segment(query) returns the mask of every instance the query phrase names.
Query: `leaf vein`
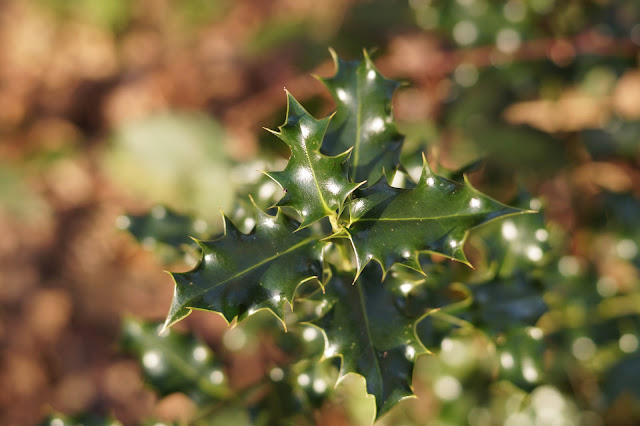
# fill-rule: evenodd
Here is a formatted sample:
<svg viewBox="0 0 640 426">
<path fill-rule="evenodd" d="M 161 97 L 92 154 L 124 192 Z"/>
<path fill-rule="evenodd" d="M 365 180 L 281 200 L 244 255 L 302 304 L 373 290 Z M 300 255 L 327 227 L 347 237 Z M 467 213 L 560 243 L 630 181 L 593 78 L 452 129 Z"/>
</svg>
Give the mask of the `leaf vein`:
<svg viewBox="0 0 640 426">
<path fill-rule="evenodd" d="M 280 252 L 253 265 L 218 283 L 208 287 L 198 294 L 199 296 L 219 286 L 227 283 L 253 270 L 286 254 L 296 250 L 301 247 L 310 243 L 310 242 L 317 241 L 314 237 L 310 237 L 296 244 L 284 251 Z"/>
</svg>

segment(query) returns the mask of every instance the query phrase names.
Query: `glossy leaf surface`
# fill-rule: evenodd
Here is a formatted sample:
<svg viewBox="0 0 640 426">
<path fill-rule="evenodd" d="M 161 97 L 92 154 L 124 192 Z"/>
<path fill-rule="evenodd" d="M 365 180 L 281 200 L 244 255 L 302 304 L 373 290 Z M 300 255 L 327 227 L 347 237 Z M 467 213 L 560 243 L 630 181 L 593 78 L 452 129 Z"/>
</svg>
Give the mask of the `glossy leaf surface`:
<svg viewBox="0 0 640 426">
<path fill-rule="evenodd" d="M 472 303 L 462 316 L 475 326 L 490 335 L 494 335 L 514 329 L 533 325 L 548 309 L 542 297 L 543 286 L 540 281 L 529 275 L 518 274 L 508 279 L 495 279 L 485 283 L 468 285 L 473 297 Z"/>
<path fill-rule="evenodd" d="M 314 323 L 324 331 L 326 338 L 325 357 L 340 356 L 342 360 L 340 375 L 355 373 L 365 376 L 368 392 L 376 397 L 377 416 L 381 416 L 400 400 L 413 394 L 411 386 L 413 367 L 417 355 L 428 352 L 416 335 L 415 324 L 426 313 L 427 308 L 423 307 L 422 312 L 413 309 L 415 315 L 409 315 L 407 300 L 413 298 L 412 294 L 420 284 L 408 282 L 390 276 L 382 283 L 380 269 L 372 265 L 364 270 L 357 282 L 353 285 L 351 276 L 334 275 L 326 287 L 326 293 L 320 297 L 331 307 L 328 313 Z"/>
<path fill-rule="evenodd" d="M 373 186 L 361 191 L 357 194 L 360 198 L 349 204 L 351 217 L 348 229 L 348 235 L 352 242 L 356 254 L 358 272 L 372 259 L 380 263 L 385 271 L 395 263 L 400 263 L 419 271 L 418 252 L 429 252 L 438 253 L 455 260 L 468 263 L 463 248 L 469 230 L 498 217 L 524 212 L 521 210 L 506 206 L 477 191 L 466 181 L 462 184 L 451 181 L 433 174 L 425 162 L 422 175 L 417 186 L 411 189 L 392 188 L 382 179 Z"/>
<path fill-rule="evenodd" d="M 322 253 L 325 243 L 321 242 L 307 230 L 296 231 L 298 225 L 279 211 L 274 217 L 257 209 L 257 225 L 250 234 L 243 234 L 229 220 L 225 218 L 225 236 L 218 240 L 198 242 L 203 252 L 201 260 L 193 270 L 183 273 L 172 273 L 176 286 L 173 300 L 166 322 L 167 327 L 188 315 L 193 308 L 220 312 L 229 323 L 235 317 L 243 318 L 259 309 L 269 309 L 282 319 L 286 302 L 290 303 L 299 284 L 315 277 L 322 278 Z"/>
<path fill-rule="evenodd" d="M 326 216 L 337 216 L 342 210 L 344 200 L 359 185 L 348 182 L 343 165 L 349 155 L 349 147 L 333 157 L 328 157 L 320 153 L 320 147 L 329 122 L 329 118 L 318 120 L 314 119 L 287 91 L 288 110 L 285 124 L 280 127 L 278 132 L 273 132 L 291 148 L 291 156 L 285 170 L 278 172 L 270 172 L 266 174 L 276 181 L 284 190 L 286 194 L 276 205 L 292 207 L 303 219 L 301 227 L 307 226 Z"/>
<path fill-rule="evenodd" d="M 334 77 L 320 79 L 330 92 L 337 106 L 336 112 L 330 123 L 323 145 L 322 150 L 331 155 L 337 155 L 353 147 L 353 151 L 349 161 L 349 177 L 352 182 L 360 182 L 366 180 L 372 185 L 383 175 L 383 170 L 392 171 L 398 166 L 400 152 L 404 138 L 397 130 L 393 118 L 391 102 L 394 91 L 400 86 L 398 82 L 384 78 L 377 70 L 369 57 L 365 52 L 363 61 L 344 61 L 333 54 L 336 70 Z"/>
</svg>

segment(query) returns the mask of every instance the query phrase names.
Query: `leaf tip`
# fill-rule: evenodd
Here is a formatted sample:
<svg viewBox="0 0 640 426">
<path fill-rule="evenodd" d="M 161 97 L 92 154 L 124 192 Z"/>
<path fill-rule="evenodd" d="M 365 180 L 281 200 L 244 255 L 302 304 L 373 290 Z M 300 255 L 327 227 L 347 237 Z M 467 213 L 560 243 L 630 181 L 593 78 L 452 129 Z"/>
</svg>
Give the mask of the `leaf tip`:
<svg viewBox="0 0 640 426">
<path fill-rule="evenodd" d="M 360 260 L 356 254 L 356 272 L 353 280 L 352 285 L 355 285 L 356 282 L 359 278 L 365 267 L 368 263 L 368 260 L 363 263 Z"/>
<path fill-rule="evenodd" d="M 454 261 L 455 260 L 465 265 L 470 268 L 470 269 L 475 270 L 475 268 L 471 263 L 466 257 L 463 252 L 463 254 L 461 258 L 454 257 Z"/>
<path fill-rule="evenodd" d="M 281 132 L 279 131 L 273 130 L 266 127 L 262 127 L 263 129 L 272 134 L 279 137 L 281 134 Z"/>
<path fill-rule="evenodd" d="M 314 73 L 310 74 L 312 78 L 313 78 L 318 81 L 322 83 L 324 83 L 324 81 L 325 79 L 319 75 Z"/>
<path fill-rule="evenodd" d="M 369 53 L 367 49 L 365 48 L 363 48 L 363 56 L 366 62 L 371 63 L 372 61 Z"/>
<path fill-rule="evenodd" d="M 196 245 L 202 249 L 206 248 L 205 247 L 204 241 L 192 236 L 189 236 L 189 237 L 192 241 L 196 243 Z M 166 272 L 168 272 L 167 270 Z"/>
<path fill-rule="evenodd" d="M 337 53 L 333 47 L 329 47 L 328 49 L 333 61 L 336 68 L 336 72 L 339 67 L 340 58 L 339 57 Z"/>
<path fill-rule="evenodd" d="M 260 210 L 260 209 L 256 203 L 252 195 L 249 194 L 248 197 L 252 205 L 256 210 Z M 263 171 L 262 173 L 263 173 L 269 177 L 271 177 L 268 173 Z"/>
<path fill-rule="evenodd" d="M 157 334 L 159 335 L 157 336 L 162 336 L 166 334 L 166 333 L 169 329 L 171 325 L 169 321 L 171 319 L 167 318 L 160 329 L 159 330 Z"/>
</svg>

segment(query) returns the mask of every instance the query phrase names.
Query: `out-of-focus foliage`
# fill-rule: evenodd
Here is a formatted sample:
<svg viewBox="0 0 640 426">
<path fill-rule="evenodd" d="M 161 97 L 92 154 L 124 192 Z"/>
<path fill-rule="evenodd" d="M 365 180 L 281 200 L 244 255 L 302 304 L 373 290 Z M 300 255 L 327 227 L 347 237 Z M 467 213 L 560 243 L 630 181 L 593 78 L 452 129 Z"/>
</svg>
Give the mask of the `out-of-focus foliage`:
<svg viewBox="0 0 640 426">
<path fill-rule="evenodd" d="M 183 392 L 196 401 L 200 403 L 219 400 L 227 396 L 230 392 L 228 388 L 226 376 L 219 361 L 215 359 L 213 354 L 208 347 L 191 336 L 168 332 L 160 333 L 160 326 L 143 324 L 134 320 L 125 321 L 123 336 L 123 346 L 125 350 L 137 356 L 141 361 L 145 377 L 157 392 L 161 395 L 167 395 L 174 392 Z"/>
<path fill-rule="evenodd" d="M 122 426 L 122 423 L 116 420 L 89 415 L 88 416 L 72 417 L 60 414 L 52 415 L 39 424 L 42 426 L 79 426 L 83 425 L 90 426 Z"/>
<path fill-rule="evenodd" d="M 239 192 L 253 194 L 255 204 L 273 216 L 269 208 L 282 197 L 278 185 L 258 171 L 283 169 L 286 146 L 259 129 L 280 125 L 284 112 L 284 85 L 316 118 L 329 112 L 322 86 L 306 76 L 312 71 L 322 77 L 332 75 L 326 47 L 332 46 L 346 60 L 360 57 L 363 46 L 384 74 L 407 82 L 395 95 L 392 103 L 400 132 L 406 135 L 401 157 L 405 171 L 396 174 L 393 186 L 408 187 L 419 179 L 424 151 L 435 174 L 461 182 L 466 169 L 473 185 L 496 199 L 542 213 L 511 218 L 470 233 L 465 254 L 476 270 L 422 255 L 420 265 L 427 277 L 391 267 L 389 278 L 411 283 L 411 298 L 397 297 L 398 304 L 412 316 L 421 303 L 437 308 L 415 326 L 420 339 L 434 355 L 421 355 L 416 361 L 412 388 L 419 398 L 403 400 L 376 424 L 637 424 L 640 421 L 640 6 L 631 0 L 0 1 L 0 424 L 34 424 L 43 421 L 43 409 L 70 415 L 51 415 L 44 424 L 108 424 L 112 417 L 126 424 L 187 423 L 213 417 L 180 392 L 159 397 L 150 387 L 142 388 L 143 354 L 139 369 L 112 349 L 119 317 L 125 312 L 157 320 L 165 313 L 168 280 L 157 274 L 160 268 L 113 230 L 113 223 L 129 229 L 170 268 L 189 269 L 201 253 L 189 237 L 206 238 L 220 231 L 219 205 L 244 234 L 257 222 L 249 198 L 230 200 L 233 187 L 217 184 L 215 191 L 200 191 L 200 184 L 214 174 L 216 180 L 232 181 Z M 301 305 L 283 332 L 281 324 L 264 312 L 227 331 L 225 321 L 210 316 L 192 318 L 184 325 L 202 341 L 229 378 L 229 404 L 214 405 L 216 424 L 275 423 L 286 409 L 299 424 L 371 424 L 375 402 L 366 393 L 365 381 L 348 373 L 333 390 L 339 370 L 333 362 L 316 364 L 324 346 L 320 333 L 296 322 L 313 320 L 318 304 Z M 318 287 L 308 283 L 297 291 L 310 296 Z M 158 157 L 170 158 L 167 168 L 156 169 Z M 498 284 L 510 290 L 508 294 L 492 294 Z M 143 156 L 130 157 L 137 145 Z M 188 181 L 189 193 L 179 190 Z"/>
<path fill-rule="evenodd" d="M 202 219 L 195 219 L 188 215 L 177 213 L 160 205 L 155 205 L 148 213 L 135 215 L 136 214 L 122 215 L 116 219 L 116 227 L 129 232 L 146 248 L 154 251 L 164 262 L 169 263 L 185 260 L 185 256 L 190 256 L 195 260 L 200 255 L 194 238 L 203 239 L 209 235 L 208 231 L 209 227 L 208 223 Z"/>
<path fill-rule="evenodd" d="M 175 392 L 183 392 L 200 405 L 195 417 L 195 424 L 223 424 L 228 421 L 263 425 L 280 424 L 286 421 L 294 421 L 311 424 L 312 412 L 335 397 L 334 387 L 337 376 L 337 370 L 330 361 L 316 362 L 322 350 L 322 337 L 316 329 L 309 326 L 293 327 L 288 334 L 279 329 L 273 318 L 257 315 L 255 319 L 245 321 L 242 325 L 227 331 L 222 337 L 223 348 L 215 352 L 207 343 L 192 336 L 173 331 L 157 334 L 162 328 L 162 323 L 148 324 L 129 319 L 124 326 L 122 345 L 123 349 L 137 358 L 148 382 L 155 390 L 165 395 Z M 233 383 L 225 368 L 232 354 L 239 351 L 251 352 L 259 350 L 255 342 L 269 337 L 276 359 L 272 360 L 257 381 L 241 389 L 232 389 Z M 296 362 L 295 356 L 310 358 Z"/>
<path fill-rule="evenodd" d="M 224 133 L 216 122 L 205 117 L 172 114 L 155 116 L 125 125 L 116 133 L 106 158 L 106 167 L 113 179 L 131 191 L 137 196 L 141 195 L 156 202 L 178 208 L 186 206 L 201 218 L 218 218 L 217 208 L 226 208 L 231 201 L 232 185 L 222 185 L 215 188 L 215 196 L 211 196 L 211 183 L 225 179 L 229 171 L 229 162 L 223 149 L 218 141 L 224 140 Z"/>
<path fill-rule="evenodd" d="M 49 213 L 47 204 L 41 197 L 26 184 L 24 180 L 26 174 L 9 164 L 0 164 L 0 208 L 4 213 L 27 220 L 34 220 L 41 219 Z"/>
</svg>

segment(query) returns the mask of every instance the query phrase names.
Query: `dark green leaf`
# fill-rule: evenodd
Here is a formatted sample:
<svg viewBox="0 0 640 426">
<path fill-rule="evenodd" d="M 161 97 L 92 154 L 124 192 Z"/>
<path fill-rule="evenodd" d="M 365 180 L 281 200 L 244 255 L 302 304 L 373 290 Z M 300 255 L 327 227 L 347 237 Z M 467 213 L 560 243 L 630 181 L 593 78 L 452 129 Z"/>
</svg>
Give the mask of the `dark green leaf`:
<svg viewBox="0 0 640 426">
<path fill-rule="evenodd" d="M 349 161 L 349 177 L 352 182 L 360 182 L 364 180 L 374 183 L 382 176 L 383 170 L 394 171 L 399 162 L 399 155 L 404 137 L 398 133 L 393 118 L 391 103 L 393 93 L 399 86 L 398 82 L 384 78 L 377 70 L 365 51 L 363 61 L 348 62 L 341 60 L 332 50 L 332 55 L 337 68 L 334 77 L 320 79 L 329 90 L 337 105 L 337 110 L 330 123 L 322 148 L 323 152 L 333 155 L 337 155 L 353 147 L 353 151 Z"/>
<path fill-rule="evenodd" d="M 543 214 L 539 212 L 534 214 L 530 214 L 513 217 L 497 222 L 491 223 L 474 233 L 474 242 L 479 238 L 482 244 L 486 249 L 486 261 L 496 266 L 496 274 L 502 277 L 512 277 L 517 270 L 524 270 L 531 271 L 539 268 L 544 265 L 551 247 L 549 243 L 550 234 L 546 227 Z M 540 209 L 540 200 L 532 199 L 526 193 L 522 193 L 510 204 L 525 209 L 531 208 Z"/>
<path fill-rule="evenodd" d="M 288 109 L 285 124 L 279 127 L 280 132 L 273 132 L 291 148 L 291 156 L 284 171 L 266 173 L 282 187 L 286 194 L 277 205 L 292 207 L 303 219 L 301 227 L 305 227 L 327 216 L 337 217 L 341 213 L 345 198 L 360 185 L 348 182 L 343 165 L 349 155 L 349 148 L 333 157 L 328 157 L 320 153 L 320 147 L 329 122 L 329 117 L 318 121 L 314 118 L 287 92 Z"/>
<path fill-rule="evenodd" d="M 504 205 L 492 199 L 473 188 L 467 180 L 463 185 L 435 175 L 424 161 L 423 172 L 417 187 L 410 189 L 400 189 L 391 187 L 382 179 L 373 186 L 358 192 L 358 199 L 349 204 L 351 217 L 346 235 L 351 239 L 356 255 L 358 272 L 362 270 L 369 261 L 374 260 L 380 263 L 385 271 L 396 262 L 420 271 L 417 253 L 424 252 L 438 253 L 455 260 L 468 264 L 463 248 L 469 230 L 498 217 L 520 213 L 525 211 Z"/>
<path fill-rule="evenodd" d="M 197 251 L 197 246 L 191 237 L 202 238 L 208 235 L 209 225 L 203 219 L 195 219 L 188 215 L 178 213 L 163 206 L 155 205 L 148 214 L 135 215 L 131 214 L 121 216 L 115 221 L 118 227 L 129 232 L 145 247 L 154 250 L 164 261 L 171 262 L 182 258 L 186 251 Z"/>
<path fill-rule="evenodd" d="M 542 297 L 543 284 L 531 275 L 519 273 L 509 279 L 497 279 L 481 284 L 470 284 L 469 288 L 473 296 L 473 301 L 471 305 L 461 316 L 490 335 L 494 335 L 520 327 L 534 325 L 541 315 L 547 311 L 547 306 Z"/>
<path fill-rule="evenodd" d="M 543 363 L 545 347 L 543 339 L 543 332 L 538 328 L 532 327 L 516 329 L 507 335 L 505 339 L 501 341 L 496 349 L 500 368 L 500 374 L 501 378 L 506 379 L 524 389 L 530 390 L 538 384 L 546 381 L 544 376 L 545 372 Z"/>
<path fill-rule="evenodd" d="M 617 155 L 621 157 L 636 158 L 638 151 L 638 141 L 637 136 L 640 129 L 640 121 L 627 122 L 614 119 L 604 128 L 590 129 L 586 129 L 581 132 L 585 146 L 596 159 L 605 158 Z"/>
<path fill-rule="evenodd" d="M 413 394 L 411 386 L 414 363 L 417 355 L 428 352 L 416 335 L 415 324 L 427 311 L 427 306 L 420 311 L 416 309 L 407 309 L 407 299 L 411 299 L 422 284 L 388 276 L 382 285 L 379 267 L 371 266 L 364 270 L 357 282 L 353 285 L 351 276 L 334 275 L 326 287 L 326 294 L 319 297 L 331 308 L 328 313 L 313 323 L 324 331 L 326 338 L 324 357 L 340 356 L 342 360 L 340 376 L 353 372 L 361 375 L 366 378 L 367 391 L 376 397 L 377 417 L 382 415 L 402 399 Z"/>
<path fill-rule="evenodd" d="M 172 304 L 165 325 L 169 326 L 188 315 L 192 309 L 202 309 L 218 312 L 229 322 L 236 317 L 243 318 L 259 309 L 270 309 L 278 318 L 283 319 L 285 304 L 292 302 L 295 291 L 301 282 L 322 277 L 322 253 L 325 243 L 321 242 L 308 230 L 301 230 L 294 233 L 298 228 L 297 224 L 279 211 L 272 217 L 257 208 L 256 228 L 249 234 L 243 234 L 225 217 L 225 236 L 215 241 L 197 241 L 203 252 L 201 260 L 193 270 L 183 273 L 172 273 L 176 285 Z"/>
<path fill-rule="evenodd" d="M 640 399 L 640 354 L 637 353 L 623 359 L 611 368 L 606 375 L 604 386 L 605 386 L 608 403 L 613 403 L 621 394 L 626 393 L 633 397 L 637 403 Z"/>
<path fill-rule="evenodd" d="M 197 402 L 202 402 L 218 400 L 229 396 L 230 392 L 222 365 L 215 359 L 212 351 L 206 344 L 191 335 L 187 335 L 167 330 L 159 334 L 158 331 L 162 329 L 162 324 L 148 324 L 132 319 L 127 319 L 124 324 L 122 344 L 126 351 L 136 356 L 141 364 L 146 380 L 152 384 L 154 389 L 162 396 L 175 392 L 183 392 Z"/>
<path fill-rule="evenodd" d="M 271 389 L 259 400 L 249 408 L 255 425 L 279 425 L 283 424 L 312 425 L 313 411 L 322 405 L 333 392 L 337 377 L 337 372 L 331 361 L 319 362 L 304 360 L 283 368 L 275 367 L 269 371 L 269 382 Z"/>
</svg>

